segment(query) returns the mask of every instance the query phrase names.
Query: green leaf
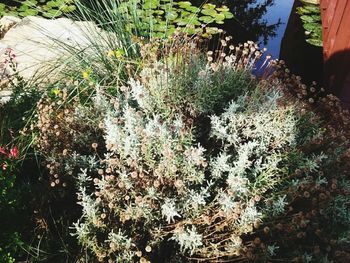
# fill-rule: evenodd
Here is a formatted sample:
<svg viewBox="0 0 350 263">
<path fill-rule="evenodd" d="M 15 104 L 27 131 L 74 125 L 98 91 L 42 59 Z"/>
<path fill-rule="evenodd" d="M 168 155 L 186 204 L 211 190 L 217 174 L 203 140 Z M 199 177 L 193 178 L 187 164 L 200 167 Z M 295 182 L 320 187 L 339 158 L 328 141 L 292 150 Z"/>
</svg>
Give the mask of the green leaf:
<svg viewBox="0 0 350 263">
<path fill-rule="evenodd" d="M 21 5 L 17 10 L 20 12 L 24 12 L 30 8 L 26 5 Z"/>
<path fill-rule="evenodd" d="M 213 4 L 210 4 L 208 3 L 203 5 L 203 9 L 210 10 L 210 9 L 214 9 L 217 7 Z"/>
<path fill-rule="evenodd" d="M 198 20 L 196 16 L 194 15 L 190 16 L 189 16 L 183 19 L 182 19 L 181 23 L 178 24 L 180 25 L 187 25 L 200 26 L 201 24 Z"/>
<path fill-rule="evenodd" d="M 203 16 L 199 18 L 199 20 L 207 24 L 212 23 L 216 20 L 212 17 L 210 16 Z"/>
<path fill-rule="evenodd" d="M 312 17 L 314 21 L 321 22 L 321 16 L 319 15 L 314 15 L 310 16 Z"/>
<path fill-rule="evenodd" d="M 43 13 L 43 16 L 47 18 L 54 18 L 58 17 L 62 15 L 62 12 L 59 10 L 50 10 L 48 11 Z"/>
<path fill-rule="evenodd" d="M 54 1 L 50 1 L 46 3 L 47 6 L 52 8 L 55 7 L 59 7 L 60 4 L 58 2 Z"/>
<path fill-rule="evenodd" d="M 296 9 L 298 14 L 301 15 L 311 14 L 312 12 L 308 10 L 303 7 L 297 7 L 297 9 Z"/>
<path fill-rule="evenodd" d="M 311 13 L 319 13 L 320 11 L 320 7 L 317 5 L 305 5 L 304 8 L 305 10 Z"/>
<path fill-rule="evenodd" d="M 198 13 L 200 10 L 198 7 L 192 6 L 184 9 L 186 9 L 186 10 L 191 12 L 194 13 Z"/>
<path fill-rule="evenodd" d="M 310 38 L 306 40 L 306 42 L 312 45 L 321 47 L 323 46 L 323 42 L 321 41 L 323 40 Z"/>
<path fill-rule="evenodd" d="M 235 16 L 230 12 L 222 12 L 222 13 L 225 17 L 225 19 L 231 19 Z"/>
<path fill-rule="evenodd" d="M 184 9 L 188 8 L 192 6 L 191 2 L 187 1 L 182 1 L 178 2 L 179 7 Z"/>
<path fill-rule="evenodd" d="M 224 5 L 224 6 L 217 8 L 216 9 L 217 11 L 222 12 L 229 12 L 230 11 L 228 7 Z"/>
<path fill-rule="evenodd" d="M 223 14 L 218 14 L 215 16 L 215 20 L 219 21 L 223 21 L 225 19 L 225 15 Z"/>
<path fill-rule="evenodd" d="M 166 20 L 170 20 L 171 21 L 175 20 L 178 16 L 177 12 L 173 11 L 168 11 L 170 12 L 167 12 L 165 16 Z"/>
<path fill-rule="evenodd" d="M 158 8 L 160 4 L 159 0 L 145 0 L 144 5 L 143 3 L 143 8 L 146 9 L 156 9 Z"/>
<path fill-rule="evenodd" d="M 76 6 L 74 5 L 68 5 L 70 6 L 65 5 L 63 6 L 61 6 L 60 9 L 62 11 L 65 13 L 67 13 L 72 12 L 76 10 Z"/>
<path fill-rule="evenodd" d="M 313 18 L 309 16 L 305 15 L 301 16 L 300 15 L 301 20 L 305 22 L 312 23 L 310 22 L 314 22 Z"/>
<path fill-rule="evenodd" d="M 211 16 L 214 17 L 218 14 L 216 10 L 214 9 L 205 9 L 201 11 L 201 13 L 207 16 Z"/>
<path fill-rule="evenodd" d="M 305 30 L 310 31 L 310 32 L 315 30 L 319 25 L 314 23 L 305 23 L 303 26 Z"/>
<path fill-rule="evenodd" d="M 27 9 L 26 11 L 22 12 L 19 13 L 19 15 L 24 17 L 27 16 L 36 16 L 39 12 L 37 10 L 33 9 Z"/>
<path fill-rule="evenodd" d="M 38 3 L 38 1 L 34 0 L 27 0 L 22 3 L 23 5 L 32 6 L 30 7 L 37 5 Z"/>
<path fill-rule="evenodd" d="M 158 15 L 160 15 L 164 14 L 164 10 L 155 10 L 154 13 Z"/>
<path fill-rule="evenodd" d="M 192 35 L 196 33 L 196 32 L 195 28 L 187 27 L 183 27 L 181 31 L 188 34 Z"/>
</svg>

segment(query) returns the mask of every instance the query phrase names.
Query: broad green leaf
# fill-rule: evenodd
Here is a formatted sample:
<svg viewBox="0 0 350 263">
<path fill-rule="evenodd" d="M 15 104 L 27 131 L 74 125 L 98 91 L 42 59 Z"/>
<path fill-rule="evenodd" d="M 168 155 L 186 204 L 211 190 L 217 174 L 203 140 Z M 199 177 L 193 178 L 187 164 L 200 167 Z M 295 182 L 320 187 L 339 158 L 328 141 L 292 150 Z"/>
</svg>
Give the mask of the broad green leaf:
<svg viewBox="0 0 350 263">
<path fill-rule="evenodd" d="M 192 6 L 191 2 L 187 1 L 182 1 L 178 2 L 178 4 L 180 8 L 184 8 L 184 9 L 188 8 Z"/>
<path fill-rule="evenodd" d="M 301 16 L 300 17 L 302 21 L 310 23 L 310 22 L 314 22 L 313 18 L 309 16 L 305 15 Z"/>
<path fill-rule="evenodd" d="M 177 12 L 173 11 L 169 11 L 171 12 L 167 12 L 165 16 L 166 20 L 171 20 L 169 21 L 175 20 L 178 16 Z"/>
<path fill-rule="evenodd" d="M 214 17 L 218 14 L 216 10 L 214 9 L 203 9 L 202 11 L 201 9 L 201 13 L 207 16 L 211 16 Z"/>
<path fill-rule="evenodd" d="M 27 9 L 26 11 L 22 12 L 19 13 L 20 16 L 36 16 L 38 13 L 38 11 L 34 9 Z"/>
<path fill-rule="evenodd" d="M 30 6 L 34 6 L 38 4 L 38 1 L 34 0 L 27 0 L 22 3 L 24 5 Z"/>
<path fill-rule="evenodd" d="M 213 4 L 210 4 L 208 3 L 203 5 L 203 9 L 214 9 L 217 7 Z"/>
<path fill-rule="evenodd" d="M 48 11 L 43 13 L 43 16 L 47 18 L 55 18 L 62 15 L 62 12 L 59 10 L 50 10 Z"/>
<path fill-rule="evenodd" d="M 225 19 L 231 19 L 235 16 L 230 12 L 222 12 L 222 13 L 225 17 Z"/>
<path fill-rule="evenodd" d="M 199 20 L 207 24 L 212 23 L 216 20 L 212 17 L 210 16 L 203 16 L 199 18 Z"/>
<path fill-rule="evenodd" d="M 54 1 L 50 1 L 46 3 L 46 5 L 52 8 L 53 7 L 59 7 L 60 4 L 58 2 Z"/>
<path fill-rule="evenodd" d="M 321 47 L 323 46 L 323 42 L 321 41 L 323 40 L 310 38 L 306 40 L 306 42 L 312 45 Z"/>
<path fill-rule="evenodd" d="M 59 9 L 62 9 L 60 10 L 66 13 L 72 12 L 76 10 L 76 6 L 75 5 L 71 5 L 67 6 L 68 5 L 65 5 L 63 6 Z"/>
<path fill-rule="evenodd" d="M 24 12 L 30 8 L 26 5 L 21 5 L 17 10 L 20 12 Z"/>
<path fill-rule="evenodd" d="M 222 12 L 229 12 L 230 11 L 228 7 L 224 5 L 224 6 L 217 8 L 216 9 L 217 11 Z"/>
</svg>

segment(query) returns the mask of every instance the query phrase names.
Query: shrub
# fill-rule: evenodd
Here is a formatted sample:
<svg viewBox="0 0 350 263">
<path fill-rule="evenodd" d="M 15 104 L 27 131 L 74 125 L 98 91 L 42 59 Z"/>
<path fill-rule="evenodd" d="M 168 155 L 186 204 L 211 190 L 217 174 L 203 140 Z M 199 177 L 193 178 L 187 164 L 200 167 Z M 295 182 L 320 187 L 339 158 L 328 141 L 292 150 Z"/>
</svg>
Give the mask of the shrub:
<svg viewBox="0 0 350 263">
<path fill-rule="evenodd" d="M 68 185 L 68 195 L 74 182 L 78 188 L 78 201 L 82 208 L 82 218 L 74 224 L 74 234 L 88 253 L 89 260 L 116 262 L 128 262 L 136 260 L 143 262 L 178 262 L 234 260 L 263 262 L 283 258 L 302 261 L 336 259 L 346 254 L 347 234 L 346 225 L 348 213 L 348 164 L 347 160 L 348 128 L 347 113 L 342 110 L 333 96 L 318 100 L 316 88 L 303 85 L 298 77 L 290 76 L 281 63 L 269 62 L 277 70 L 266 80 L 258 81 L 248 73 L 262 54 L 253 43 L 235 46 L 229 45 L 230 38 L 222 39 L 217 50 L 203 52 L 201 37 L 188 38 L 182 34 L 176 34 L 167 40 L 154 40 L 150 43 L 137 40 L 135 48 L 141 52 L 136 63 L 119 64 L 118 68 L 123 74 L 103 78 L 103 73 L 94 70 L 71 76 L 72 80 L 51 85 L 37 106 L 37 115 L 32 127 L 36 139 L 35 143 L 51 176 L 50 182 L 59 191 Z"/>
<path fill-rule="evenodd" d="M 230 44 L 230 37 L 220 39 L 217 50 L 208 50 L 201 34 L 191 37 L 178 32 L 167 39 L 143 40 L 125 33 L 125 20 L 109 25 L 112 32 L 124 37 L 118 45 L 105 39 L 92 40 L 90 51 L 73 49 L 75 63 L 63 71 L 65 75 L 53 83 L 43 85 L 44 90 L 40 100 L 35 96 L 35 109 L 29 120 L 31 130 L 22 133 L 30 135 L 46 173 L 40 177 L 46 187 L 41 201 L 49 207 L 51 219 L 45 222 L 45 208 L 41 208 L 37 223 L 50 222 L 46 228 L 56 229 L 65 254 L 69 254 L 67 229 L 75 219 L 72 231 L 85 253 L 75 252 L 80 261 L 121 262 L 219 262 L 226 261 L 249 262 L 265 262 L 281 260 L 296 262 L 345 262 L 349 257 L 348 245 L 349 241 L 349 113 L 341 108 L 339 100 L 332 95 L 324 96 L 324 91 L 302 84 L 300 78 L 289 74 L 282 62 L 265 61 L 271 74 L 267 79 L 257 80 L 250 73 L 262 53 L 253 42 L 235 46 Z M 26 101 L 27 97 L 23 91 L 12 101 L 19 103 Z M 57 208 L 62 208 L 62 200 L 67 201 L 62 212 Z M 15 104 L 10 103 L 6 106 L 9 111 Z M 81 211 L 75 207 L 76 200 L 81 207 Z M 53 216 L 51 209 L 56 206 L 57 210 Z M 40 254 L 35 258 L 44 259 Z M 29 95 L 37 94 L 30 90 Z M 7 149 L 4 156 L 9 156 Z"/>
</svg>

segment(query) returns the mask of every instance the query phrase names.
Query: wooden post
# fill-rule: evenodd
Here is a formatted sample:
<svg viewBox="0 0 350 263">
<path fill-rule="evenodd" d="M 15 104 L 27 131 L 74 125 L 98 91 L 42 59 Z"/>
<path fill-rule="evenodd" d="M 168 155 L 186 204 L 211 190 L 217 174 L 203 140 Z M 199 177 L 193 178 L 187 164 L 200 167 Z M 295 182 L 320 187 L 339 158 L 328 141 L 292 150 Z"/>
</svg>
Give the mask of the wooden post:
<svg viewBox="0 0 350 263">
<path fill-rule="evenodd" d="M 320 0 L 321 11 L 323 32 L 324 60 L 325 68 L 325 82 L 330 92 L 340 97 L 340 98 L 346 107 L 350 108 L 350 0 Z"/>
</svg>

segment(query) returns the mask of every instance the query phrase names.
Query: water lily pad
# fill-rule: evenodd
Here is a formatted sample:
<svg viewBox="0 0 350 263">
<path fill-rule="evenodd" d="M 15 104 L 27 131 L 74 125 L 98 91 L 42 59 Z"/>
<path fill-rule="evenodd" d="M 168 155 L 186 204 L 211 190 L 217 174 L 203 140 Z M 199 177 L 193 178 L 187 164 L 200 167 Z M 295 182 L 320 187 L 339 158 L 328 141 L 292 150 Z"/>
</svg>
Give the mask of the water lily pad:
<svg viewBox="0 0 350 263">
<path fill-rule="evenodd" d="M 217 11 L 222 12 L 229 12 L 230 11 L 228 7 L 224 5 L 224 6 L 216 8 Z"/>
<path fill-rule="evenodd" d="M 178 13 L 174 11 L 171 11 L 167 12 L 165 17 L 167 21 L 168 20 L 172 21 L 174 20 L 178 17 Z"/>
<path fill-rule="evenodd" d="M 318 24 L 314 23 L 307 23 L 303 25 L 304 29 L 306 29 L 307 31 L 311 31 L 310 32 L 315 30 L 318 26 Z"/>
<path fill-rule="evenodd" d="M 308 23 L 313 22 L 314 22 L 314 20 L 311 16 L 303 15 L 299 17 L 302 19 L 300 20 L 304 20 L 303 21 Z"/>
<path fill-rule="evenodd" d="M 212 23 L 216 20 L 212 17 L 210 16 L 203 16 L 199 18 L 199 20 L 207 24 Z"/>
<path fill-rule="evenodd" d="M 235 16 L 230 12 L 222 12 L 222 13 L 225 17 L 225 19 L 231 19 Z"/>
<path fill-rule="evenodd" d="M 60 10 L 65 13 L 69 13 L 74 11 L 76 10 L 76 6 L 74 5 L 64 5 L 60 7 Z"/>
<path fill-rule="evenodd" d="M 160 4 L 159 1 L 160 0 L 145 0 L 143 6 L 143 8 L 148 9 L 154 9 L 158 8 L 159 4 Z"/>
<path fill-rule="evenodd" d="M 214 9 L 204 9 L 200 12 L 203 14 L 207 16 L 216 17 L 217 13 L 218 14 L 216 10 Z"/>
<path fill-rule="evenodd" d="M 213 4 L 210 4 L 208 3 L 203 5 L 203 9 L 207 10 L 211 9 L 215 9 L 217 7 Z"/>
<path fill-rule="evenodd" d="M 52 8 L 57 7 L 58 7 L 62 4 L 56 1 L 50 1 L 46 3 L 47 6 Z"/>
<path fill-rule="evenodd" d="M 306 40 L 306 42 L 312 45 L 322 47 L 323 45 L 323 44 L 322 40 L 318 39 L 310 38 Z"/>
<path fill-rule="evenodd" d="M 34 0 L 27 0 L 22 3 L 24 5 L 30 6 L 34 6 L 38 4 L 38 1 Z"/>
<path fill-rule="evenodd" d="M 47 18 L 56 18 L 62 15 L 62 12 L 59 10 L 54 10 L 52 9 L 48 11 L 43 13 L 43 16 Z"/>
<path fill-rule="evenodd" d="M 23 17 L 30 16 L 36 16 L 39 12 L 37 10 L 33 9 L 28 9 L 22 12 L 19 12 L 19 15 Z"/>
<path fill-rule="evenodd" d="M 191 2 L 187 1 L 182 1 L 178 2 L 179 7 L 184 9 L 188 8 L 192 6 Z"/>
<path fill-rule="evenodd" d="M 30 8 L 26 5 L 21 5 L 17 10 L 20 12 L 24 12 Z"/>
</svg>

